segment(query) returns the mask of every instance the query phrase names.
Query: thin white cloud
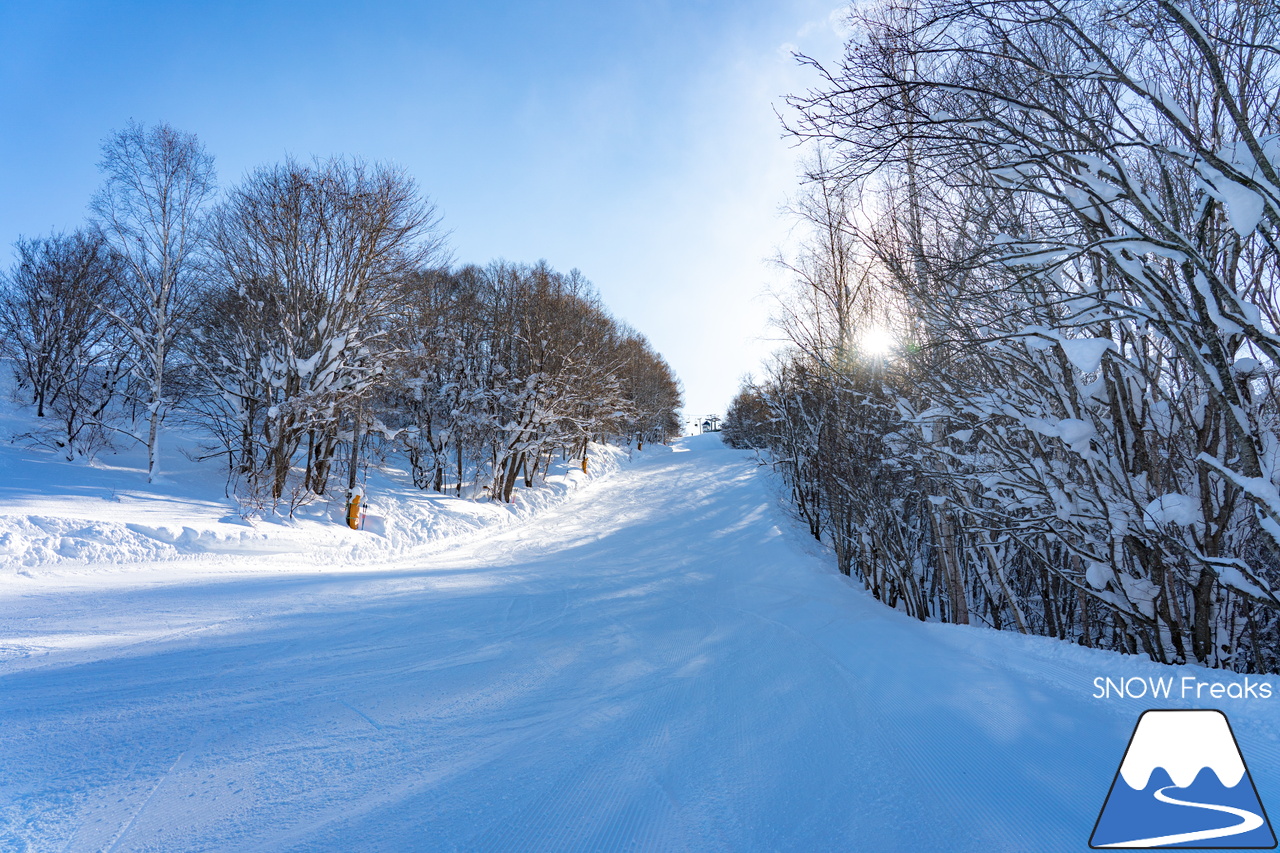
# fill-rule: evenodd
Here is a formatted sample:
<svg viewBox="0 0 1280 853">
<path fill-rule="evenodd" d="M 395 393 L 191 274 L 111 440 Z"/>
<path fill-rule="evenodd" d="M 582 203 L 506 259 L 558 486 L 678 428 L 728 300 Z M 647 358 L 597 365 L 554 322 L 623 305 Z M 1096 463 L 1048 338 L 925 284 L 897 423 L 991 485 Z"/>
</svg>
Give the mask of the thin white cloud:
<svg viewBox="0 0 1280 853">
<path fill-rule="evenodd" d="M 827 12 L 825 16 L 807 21 L 796 31 L 795 40 L 801 42 L 808 40 L 817 35 L 834 35 L 843 40 L 849 36 L 852 32 L 849 21 L 851 5 L 843 4 Z"/>
</svg>

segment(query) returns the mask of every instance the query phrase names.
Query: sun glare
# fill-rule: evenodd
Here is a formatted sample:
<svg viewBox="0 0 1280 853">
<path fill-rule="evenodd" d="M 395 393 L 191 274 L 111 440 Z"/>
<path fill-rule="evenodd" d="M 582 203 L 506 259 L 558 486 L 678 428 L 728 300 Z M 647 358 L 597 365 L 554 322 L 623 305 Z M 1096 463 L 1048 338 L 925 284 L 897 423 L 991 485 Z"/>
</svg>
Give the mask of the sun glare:
<svg viewBox="0 0 1280 853">
<path fill-rule="evenodd" d="M 882 326 L 876 325 L 865 329 L 859 339 L 859 347 L 865 355 L 876 357 L 888 355 L 896 343 L 895 337 L 890 330 Z"/>
</svg>

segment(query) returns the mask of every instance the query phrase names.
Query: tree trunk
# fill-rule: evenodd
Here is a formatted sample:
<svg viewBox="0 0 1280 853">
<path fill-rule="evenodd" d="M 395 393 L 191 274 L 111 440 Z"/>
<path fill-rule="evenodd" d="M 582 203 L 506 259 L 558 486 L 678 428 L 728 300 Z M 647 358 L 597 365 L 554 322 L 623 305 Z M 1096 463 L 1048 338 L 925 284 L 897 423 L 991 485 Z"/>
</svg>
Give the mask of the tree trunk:
<svg viewBox="0 0 1280 853">
<path fill-rule="evenodd" d="M 945 587 L 948 599 L 951 621 L 957 624 L 970 624 L 964 582 L 956 559 L 954 530 L 950 518 L 935 512 L 930 513 L 937 539 L 937 552 L 939 568 L 945 581 Z"/>
<path fill-rule="evenodd" d="M 1212 611 L 1215 575 L 1207 569 L 1202 569 L 1193 591 L 1194 613 L 1194 626 L 1192 640 L 1193 653 L 1198 661 L 1205 663 L 1210 662 L 1213 653 L 1212 642 Z"/>
</svg>

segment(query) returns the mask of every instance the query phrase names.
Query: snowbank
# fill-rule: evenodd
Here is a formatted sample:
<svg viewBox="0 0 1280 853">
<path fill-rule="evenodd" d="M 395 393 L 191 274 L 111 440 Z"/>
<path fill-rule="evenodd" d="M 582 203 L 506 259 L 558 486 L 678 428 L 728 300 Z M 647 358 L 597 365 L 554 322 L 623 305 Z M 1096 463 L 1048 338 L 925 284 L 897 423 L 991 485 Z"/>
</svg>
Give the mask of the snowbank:
<svg viewBox="0 0 1280 853">
<path fill-rule="evenodd" d="M 103 454 L 93 462 L 68 462 L 56 453 L 13 438 L 31 430 L 31 420 L 7 402 L 0 407 L 0 582 L 42 573 L 74 573 L 144 569 L 148 564 L 182 562 L 201 567 L 239 571 L 266 564 L 275 569 L 299 566 L 356 564 L 393 558 L 524 521 L 565 500 L 574 490 L 617 471 L 635 451 L 604 445 L 592 445 L 587 475 L 577 465 L 558 460 L 547 479 L 531 488 L 518 487 L 511 504 L 443 495 L 415 489 L 408 471 L 393 465 L 371 472 L 364 486 L 367 514 L 363 530 L 350 530 L 345 524 L 345 490 L 335 487 L 332 498 L 299 508 L 294 517 L 245 518 L 235 499 L 226 496 L 225 472 L 218 460 L 193 461 L 198 447 L 193 439 L 171 435 L 163 450 L 162 477 L 155 484 L 147 484 L 145 454 L 138 448 Z"/>
</svg>

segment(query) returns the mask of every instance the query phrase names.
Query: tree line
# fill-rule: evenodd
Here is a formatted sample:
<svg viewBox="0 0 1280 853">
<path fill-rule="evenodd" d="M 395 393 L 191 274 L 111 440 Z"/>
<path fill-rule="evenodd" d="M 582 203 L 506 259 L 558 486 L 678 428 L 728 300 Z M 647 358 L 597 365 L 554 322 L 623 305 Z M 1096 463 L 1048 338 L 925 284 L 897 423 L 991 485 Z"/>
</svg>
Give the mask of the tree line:
<svg viewBox="0 0 1280 853">
<path fill-rule="evenodd" d="M 565 275 L 541 263 L 451 267 L 439 213 L 403 170 L 347 158 L 292 160 L 259 168 L 223 194 L 217 190 L 213 159 L 195 135 L 168 126 L 131 123 L 103 145 L 104 184 L 91 202 L 91 220 L 80 230 L 17 241 L 17 263 L 1 276 L 0 352 L 12 366 L 17 393 L 42 425 L 24 437 L 76 459 L 127 441 L 147 447 L 149 481 L 161 473 L 161 430 L 168 422 L 196 427 L 205 438 L 205 454 L 225 461 L 230 490 L 252 511 L 291 509 L 332 491 L 335 478 L 350 490 L 369 461 L 402 454 L 420 488 L 510 501 L 516 483 L 544 478 L 555 453 L 585 463 L 591 441 L 661 442 L 678 434 L 681 391 L 671 369 L 643 336 L 611 317 L 591 284 L 576 269 Z"/>
<path fill-rule="evenodd" d="M 832 544 L 841 570 L 861 578 L 876 597 L 915 616 L 1048 635 L 1092 646 L 1243 671 L 1280 671 L 1280 426 L 1276 390 L 1280 330 L 1280 7 L 1272 0 L 1140 0 L 1119 5 L 1076 0 L 913 0 L 861 8 L 843 55 L 835 65 L 800 57 L 817 75 L 813 89 L 790 97 L 789 130 L 814 148 L 797 211 L 810 238 L 787 263 L 796 283 L 781 299 L 778 321 L 790 346 L 740 392 L 725 420 L 725 437 L 735 445 L 767 448 L 812 535 Z M 890 354 L 872 353 L 864 343 L 872 327 L 890 328 L 896 343 Z"/>
</svg>

